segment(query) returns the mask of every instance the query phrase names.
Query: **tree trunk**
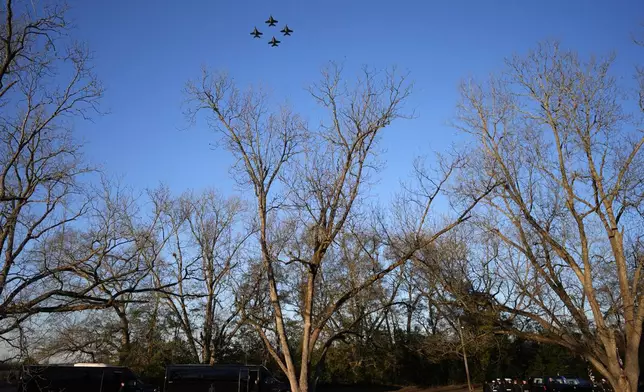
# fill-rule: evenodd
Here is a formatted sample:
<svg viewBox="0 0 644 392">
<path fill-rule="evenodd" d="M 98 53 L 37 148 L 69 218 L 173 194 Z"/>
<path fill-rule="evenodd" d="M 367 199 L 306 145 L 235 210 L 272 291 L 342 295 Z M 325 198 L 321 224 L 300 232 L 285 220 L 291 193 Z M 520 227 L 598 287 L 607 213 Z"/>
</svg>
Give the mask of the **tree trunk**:
<svg viewBox="0 0 644 392">
<path fill-rule="evenodd" d="M 628 344 L 627 342 L 625 361 L 623 373 L 627 380 L 630 387 L 629 392 L 637 392 L 638 390 L 639 377 L 640 373 L 639 354 L 639 336 L 635 342 L 630 339 L 627 340 Z"/>
<path fill-rule="evenodd" d="M 306 391 L 302 391 L 298 383 L 297 375 L 296 375 L 294 370 L 289 370 L 288 374 L 287 375 L 289 381 L 290 389 L 291 392 L 308 392 Z"/>
<path fill-rule="evenodd" d="M 596 369 L 609 383 L 615 392 L 638 392 L 638 387 L 639 375 L 640 371 L 639 366 L 639 359 L 637 356 L 633 359 L 630 355 L 623 367 L 620 363 L 619 355 L 615 355 L 607 360 L 609 363 L 604 364 L 598 359 L 594 357 L 588 359 L 591 364 L 593 364 Z M 639 349 L 639 345 L 636 349 L 636 354 Z"/>
<path fill-rule="evenodd" d="M 159 303 L 158 298 L 155 298 L 154 306 L 149 326 L 149 329 L 146 337 L 147 339 L 146 346 L 147 344 L 148 361 L 153 357 L 155 348 L 154 340 L 157 328 L 158 319 Z"/>
<path fill-rule="evenodd" d="M 317 270 L 316 264 L 310 266 L 310 270 L 308 276 L 304 308 L 304 323 L 302 335 L 302 348 L 299 383 L 300 385 L 300 391 L 308 391 L 309 373 L 310 367 L 311 355 L 316 342 L 315 339 L 311 337 L 312 323 L 312 314 L 315 291 L 315 281 Z M 318 262 L 319 258 L 315 258 L 314 261 Z"/>
<path fill-rule="evenodd" d="M 615 392 L 637 392 L 637 383 L 636 381 L 633 389 L 633 387 L 627 378 L 625 374 L 618 378 L 618 380 L 617 385 L 613 385 L 613 388 Z"/>
<path fill-rule="evenodd" d="M 120 309 L 118 306 L 114 308 L 120 320 L 121 344 L 119 349 L 118 358 L 118 365 L 127 365 L 129 359 L 131 348 L 131 344 L 129 326 L 129 321 L 126 313 L 124 309 Z"/>
<path fill-rule="evenodd" d="M 211 315 L 209 311 L 206 311 L 206 320 L 204 324 L 203 330 L 202 343 L 201 362 L 204 364 L 209 364 L 213 358 L 212 347 L 212 323 L 210 319 Z"/>
</svg>

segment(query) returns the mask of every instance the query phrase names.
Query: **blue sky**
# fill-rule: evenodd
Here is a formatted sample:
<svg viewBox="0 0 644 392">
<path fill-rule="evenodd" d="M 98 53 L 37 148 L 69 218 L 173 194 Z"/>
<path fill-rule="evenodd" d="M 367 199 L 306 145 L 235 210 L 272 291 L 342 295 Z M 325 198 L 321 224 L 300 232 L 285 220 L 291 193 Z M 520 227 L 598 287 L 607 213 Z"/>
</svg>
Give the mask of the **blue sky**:
<svg viewBox="0 0 644 392">
<path fill-rule="evenodd" d="M 543 39 L 557 39 L 584 54 L 615 52 L 618 56 L 617 70 L 627 79 L 634 63 L 644 64 L 644 49 L 635 47 L 629 39 L 644 20 L 644 1 L 630 0 L 463 1 L 397 0 L 208 0 L 118 0 L 104 1 L 70 0 L 77 38 L 87 42 L 95 55 L 96 71 L 107 89 L 103 106 L 110 114 L 78 125 L 77 132 L 87 143 L 86 156 L 110 174 L 122 176 L 125 183 L 139 187 L 154 187 L 161 181 L 177 192 L 208 187 L 230 192 L 233 186 L 228 169 L 231 162 L 228 152 L 210 147 L 216 136 L 202 123 L 189 128 L 182 114 L 183 88 L 186 81 L 199 75 L 201 65 L 228 71 L 243 86 L 252 83 L 269 87 L 279 102 L 288 101 L 306 117 L 312 103 L 304 89 L 318 77 L 320 68 L 329 60 L 344 61 L 347 71 L 356 71 L 362 63 L 379 68 L 395 65 L 409 72 L 416 86 L 407 107 L 416 111 L 417 119 L 400 121 L 385 131 L 382 142 L 387 166 L 375 191 L 387 198 L 401 179 L 409 175 L 413 158 L 459 141 L 447 124 L 454 112 L 459 81 L 467 76 L 484 77 L 502 67 L 504 57 L 525 52 Z M 249 34 L 255 25 L 269 36 L 269 30 L 263 22 L 270 14 L 296 31 L 277 48 L 270 48 L 264 40 L 253 40 Z"/>
</svg>

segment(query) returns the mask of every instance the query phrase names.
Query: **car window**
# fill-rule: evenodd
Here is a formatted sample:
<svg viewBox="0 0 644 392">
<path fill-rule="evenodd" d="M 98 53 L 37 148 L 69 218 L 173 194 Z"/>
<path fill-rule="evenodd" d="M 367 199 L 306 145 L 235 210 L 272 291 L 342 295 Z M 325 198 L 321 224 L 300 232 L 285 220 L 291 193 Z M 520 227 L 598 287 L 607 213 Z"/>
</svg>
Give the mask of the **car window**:
<svg viewBox="0 0 644 392">
<path fill-rule="evenodd" d="M 580 384 L 580 380 L 577 378 L 562 378 L 563 383 L 569 385 L 578 385 Z"/>
</svg>

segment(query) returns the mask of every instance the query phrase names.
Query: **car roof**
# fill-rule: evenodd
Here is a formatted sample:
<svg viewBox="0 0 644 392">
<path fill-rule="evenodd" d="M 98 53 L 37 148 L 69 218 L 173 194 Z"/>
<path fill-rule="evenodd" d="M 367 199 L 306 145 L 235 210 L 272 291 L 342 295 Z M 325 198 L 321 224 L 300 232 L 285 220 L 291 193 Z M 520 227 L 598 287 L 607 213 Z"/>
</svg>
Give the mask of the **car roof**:
<svg viewBox="0 0 644 392">
<path fill-rule="evenodd" d="M 244 364 L 212 364 L 214 365 L 206 364 L 173 364 L 165 366 L 168 368 L 206 368 L 229 367 L 259 367 L 264 368 L 264 365 Z"/>
<path fill-rule="evenodd" d="M 99 368 L 117 368 L 124 369 L 128 367 L 117 365 L 102 364 L 82 363 L 78 363 L 76 364 L 38 364 L 26 365 L 23 367 L 28 367 L 51 368 L 82 368 L 86 367 Z"/>
</svg>

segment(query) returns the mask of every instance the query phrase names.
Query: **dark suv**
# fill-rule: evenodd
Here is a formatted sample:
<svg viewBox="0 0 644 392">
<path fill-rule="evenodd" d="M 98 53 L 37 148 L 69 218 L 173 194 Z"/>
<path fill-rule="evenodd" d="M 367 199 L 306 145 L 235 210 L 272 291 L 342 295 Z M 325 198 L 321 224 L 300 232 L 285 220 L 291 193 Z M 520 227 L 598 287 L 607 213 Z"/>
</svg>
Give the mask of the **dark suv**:
<svg viewBox="0 0 644 392">
<path fill-rule="evenodd" d="M 114 366 L 92 363 L 81 363 L 72 365 L 33 365 L 23 367 L 18 387 L 18 392 L 138 392 L 155 392 L 154 388 L 146 385 L 127 367 Z"/>
<path fill-rule="evenodd" d="M 264 366 L 252 365 L 226 364 L 209 365 L 190 364 L 192 365 L 168 365 L 166 369 L 164 392 L 182 392 L 186 391 L 197 392 L 208 392 L 212 391 L 223 392 L 286 392 L 290 390 L 288 384 L 278 381 Z"/>
</svg>

